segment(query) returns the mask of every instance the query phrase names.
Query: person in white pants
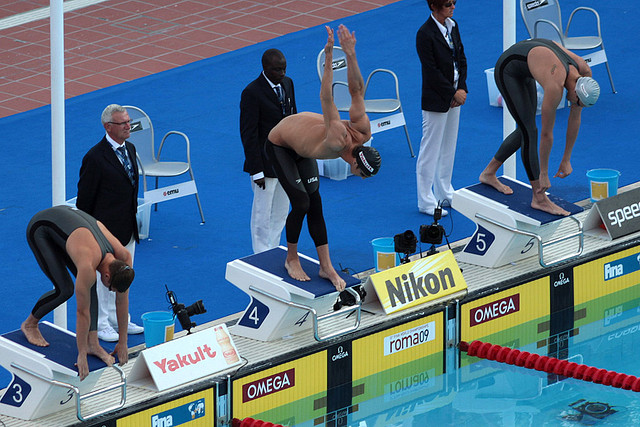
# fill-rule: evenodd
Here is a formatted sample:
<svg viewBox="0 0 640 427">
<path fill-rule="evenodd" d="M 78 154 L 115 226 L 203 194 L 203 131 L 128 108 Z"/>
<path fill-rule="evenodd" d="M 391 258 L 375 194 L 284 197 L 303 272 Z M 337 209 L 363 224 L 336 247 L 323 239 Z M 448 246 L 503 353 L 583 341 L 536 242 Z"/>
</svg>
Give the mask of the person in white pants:
<svg viewBox="0 0 640 427">
<path fill-rule="evenodd" d="M 254 194 L 250 224 L 253 253 L 259 253 L 279 246 L 282 232 L 289 210 L 289 200 L 273 170 L 272 161 L 265 154 L 264 149 L 267 136 L 273 127 L 285 117 L 297 113 L 293 80 L 286 75 L 286 58 L 280 50 L 272 48 L 264 52 L 261 60 L 263 69 L 259 76 L 245 87 L 241 95 L 240 108 L 240 133 L 245 155 L 243 170 L 250 175 L 252 190 Z"/>
<path fill-rule="evenodd" d="M 466 82 L 467 70 L 467 62 L 457 22 L 451 18 L 455 9 L 456 0 L 427 0 L 432 13 L 416 34 L 416 49 L 421 62 L 422 84 L 421 106 L 422 112 L 422 138 L 416 166 L 418 203 L 418 211 L 433 216 L 436 208 L 443 204 L 450 205 L 454 190 L 451 184 L 457 139 L 460 114 L 460 106 L 466 102 L 467 90 Z M 443 208 L 442 217 L 449 213 Z"/>
<path fill-rule="evenodd" d="M 97 323 L 98 338 L 104 341 L 110 342 L 114 342 L 118 340 L 118 324 L 116 316 L 116 291 L 110 291 L 106 286 L 98 286 L 101 282 L 101 277 L 100 272 L 96 272 L 96 288 L 98 300 L 98 325 Z M 136 334 L 144 332 L 144 328 L 130 321 L 130 314 L 128 314 L 128 321 L 127 330 L 129 334 Z M 132 237 L 129 243 L 124 247 L 131 253 L 131 263 L 133 266 L 136 243 L 134 238 Z"/>
<path fill-rule="evenodd" d="M 135 146 L 126 140 L 130 135 L 131 127 L 130 118 L 125 108 L 116 104 L 111 104 L 104 109 L 101 116 L 101 121 L 105 131 L 103 138 L 87 152 L 83 158 L 79 176 L 76 204 L 77 208 L 87 213 L 104 224 L 107 228 L 133 256 L 135 244 L 139 239 L 137 219 L 136 219 L 139 176 Z M 100 308 L 98 315 L 98 338 L 104 341 L 114 342 L 119 340 L 119 330 L 126 328 L 127 334 L 141 334 L 144 328 L 132 322 L 129 316 L 127 325 L 117 325 L 115 305 L 115 293 L 108 290 L 103 286 L 97 286 L 97 295 Z"/>
<path fill-rule="evenodd" d="M 250 222 L 253 253 L 259 253 L 277 247 L 280 243 L 282 231 L 289 211 L 289 199 L 277 178 L 263 177 L 264 183 L 262 187 L 252 178 L 251 185 L 254 195 Z"/>
</svg>

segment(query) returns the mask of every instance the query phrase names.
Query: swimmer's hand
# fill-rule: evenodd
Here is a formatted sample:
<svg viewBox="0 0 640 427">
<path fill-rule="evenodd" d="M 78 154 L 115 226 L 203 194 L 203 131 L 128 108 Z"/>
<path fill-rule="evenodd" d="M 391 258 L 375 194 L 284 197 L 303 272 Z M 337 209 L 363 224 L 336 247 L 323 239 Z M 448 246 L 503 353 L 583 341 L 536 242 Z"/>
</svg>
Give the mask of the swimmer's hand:
<svg viewBox="0 0 640 427">
<path fill-rule="evenodd" d="M 325 26 L 328 35 L 327 42 L 324 49 L 325 55 L 325 57 L 332 57 L 333 48 L 334 44 L 334 36 L 333 31 L 329 26 Z"/>
<path fill-rule="evenodd" d="M 571 174 L 572 172 L 572 167 L 570 161 L 566 161 L 562 160 L 560 164 L 558 171 L 554 176 L 554 177 L 565 178 Z"/>
</svg>

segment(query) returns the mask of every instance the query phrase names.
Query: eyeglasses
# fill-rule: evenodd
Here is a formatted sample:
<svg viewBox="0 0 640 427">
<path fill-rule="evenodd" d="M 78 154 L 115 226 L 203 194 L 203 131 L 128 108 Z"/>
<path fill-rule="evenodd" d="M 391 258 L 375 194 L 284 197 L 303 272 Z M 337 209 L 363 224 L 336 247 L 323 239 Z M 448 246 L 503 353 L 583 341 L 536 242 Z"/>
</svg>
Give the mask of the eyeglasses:
<svg viewBox="0 0 640 427">
<path fill-rule="evenodd" d="M 131 121 L 129 120 L 127 121 L 119 122 L 115 122 L 109 121 L 108 123 L 121 126 L 128 125 L 130 125 Z"/>
<path fill-rule="evenodd" d="M 457 2 L 457 0 L 453 0 L 451 1 L 450 1 L 444 4 L 443 7 L 448 8 L 452 6 L 455 6 Z"/>
</svg>

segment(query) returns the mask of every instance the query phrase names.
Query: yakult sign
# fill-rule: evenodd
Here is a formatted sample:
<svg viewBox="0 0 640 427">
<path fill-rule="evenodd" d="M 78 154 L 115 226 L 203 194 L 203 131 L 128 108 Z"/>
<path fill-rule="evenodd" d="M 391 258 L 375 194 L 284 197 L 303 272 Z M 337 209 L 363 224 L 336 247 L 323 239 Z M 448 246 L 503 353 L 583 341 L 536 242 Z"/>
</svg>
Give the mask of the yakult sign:
<svg viewBox="0 0 640 427">
<path fill-rule="evenodd" d="M 496 301 L 474 308 L 470 310 L 470 326 L 478 325 L 519 311 L 520 307 L 519 294 L 515 294 Z"/>
<path fill-rule="evenodd" d="M 242 363 L 239 357 L 231 359 L 225 356 L 225 352 L 229 354 L 229 349 L 223 347 L 231 347 L 238 354 L 235 345 L 229 336 L 225 323 L 220 325 L 202 330 L 144 350 L 136 360 L 128 379 L 130 384 L 159 391 L 185 383 L 189 381 L 219 372 Z M 221 345 L 220 333 L 216 334 L 216 329 L 221 329 L 226 339 Z"/>
</svg>

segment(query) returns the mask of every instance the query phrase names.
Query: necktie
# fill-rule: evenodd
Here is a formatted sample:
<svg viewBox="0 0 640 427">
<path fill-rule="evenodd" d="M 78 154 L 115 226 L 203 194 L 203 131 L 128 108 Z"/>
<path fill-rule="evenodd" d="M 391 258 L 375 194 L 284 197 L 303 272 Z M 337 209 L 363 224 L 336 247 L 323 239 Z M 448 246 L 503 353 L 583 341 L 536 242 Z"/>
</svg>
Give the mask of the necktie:
<svg viewBox="0 0 640 427">
<path fill-rule="evenodd" d="M 445 38 L 451 50 L 453 59 L 454 71 L 454 82 L 457 87 L 458 76 L 459 76 L 457 57 L 454 44 L 450 33 L 448 27 L 444 27 L 446 28 L 446 33 Z"/>
<path fill-rule="evenodd" d="M 127 173 L 132 184 L 134 183 L 134 172 L 131 163 L 130 163 L 126 153 L 126 150 L 124 146 L 120 147 L 118 147 L 116 151 Z"/>
<path fill-rule="evenodd" d="M 280 87 L 279 85 L 274 87 L 278 98 L 281 103 L 285 102 L 284 101 L 284 99 L 283 92 L 281 86 Z"/>
<path fill-rule="evenodd" d="M 284 96 L 282 87 L 278 85 L 274 87 L 282 109 L 283 116 L 286 115 L 285 104 L 284 100 Z"/>
</svg>

